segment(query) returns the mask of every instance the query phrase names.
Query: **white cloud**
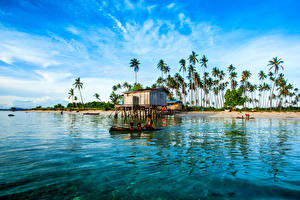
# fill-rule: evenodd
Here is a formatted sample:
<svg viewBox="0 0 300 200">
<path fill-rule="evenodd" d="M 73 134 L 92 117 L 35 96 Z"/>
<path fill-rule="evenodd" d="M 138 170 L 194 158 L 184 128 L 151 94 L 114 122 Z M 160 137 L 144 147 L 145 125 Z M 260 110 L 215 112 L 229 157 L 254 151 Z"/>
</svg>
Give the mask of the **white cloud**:
<svg viewBox="0 0 300 200">
<path fill-rule="evenodd" d="M 114 20 L 116 24 L 119 29 L 120 29 L 125 33 L 127 33 L 127 31 L 120 21 L 110 14 L 107 15 L 112 19 L 113 19 L 113 22 Z"/>
<path fill-rule="evenodd" d="M 75 35 L 78 35 L 79 33 L 79 31 L 76 27 L 72 26 L 68 26 L 66 29 L 66 30 Z"/>
<path fill-rule="evenodd" d="M 174 8 L 175 4 L 176 3 L 171 3 L 166 6 L 169 10 L 170 9 Z"/>
<path fill-rule="evenodd" d="M 70 78 L 72 75 L 71 73 L 51 72 L 47 71 L 35 70 L 33 71 L 36 72 L 39 76 L 40 74 L 41 80 L 45 80 L 44 81 L 52 83 L 57 82 Z"/>
</svg>

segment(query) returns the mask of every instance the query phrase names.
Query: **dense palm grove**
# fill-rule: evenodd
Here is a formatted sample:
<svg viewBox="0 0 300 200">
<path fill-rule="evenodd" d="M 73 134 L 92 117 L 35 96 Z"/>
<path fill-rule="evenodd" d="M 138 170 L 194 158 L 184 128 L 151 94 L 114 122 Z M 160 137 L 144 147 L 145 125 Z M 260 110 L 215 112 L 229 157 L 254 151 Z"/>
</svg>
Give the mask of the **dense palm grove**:
<svg viewBox="0 0 300 200">
<path fill-rule="evenodd" d="M 164 87 L 169 90 L 168 98 L 171 100 L 177 99 L 183 101 L 184 105 L 205 108 L 216 108 L 233 107 L 237 105 L 241 105 L 245 108 L 258 108 L 263 109 L 295 107 L 299 107 L 299 92 L 284 76 L 283 59 L 275 57 L 269 61 L 267 72 L 261 71 L 257 74 L 253 74 L 247 70 L 243 71 L 239 78 L 234 66 L 230 65 L 224 69 L 213 67 L 211 71 L 207 71 L 208 65 L 208 59 L 204 54 L 201 58 L 193 51 L 187 59 L 181 59 L 179 62 L 180 67 L 179 71 L 172 76 L 170 73 L 170 68 L 164 60 L 160 60 L 157 65 L 157 69 L 162 73 L 150 88 Z M 122 95 L 117 91 L 126 90 L 131 90 L 144 88 L 137 81 L 136 75 L 139 70 L 140 62 L 135 58 L 130 61 L 130 67 L 134 68 L 135 76 L 135 84 L 132 86 L 126 82 L 122 85 L 120 84 L 113 86 L 113 91 L 110 97 L 113 103 L 118 103 Z M 229 102 L 231 93 L 240 94 L 241 100 L 233 105 Z M 251 76 L 257 76 L 260 82 L 257 84 L 251 83 L 249 80 Z M 228 98 L 226 103 L 226 96 Z"/>
</svg>

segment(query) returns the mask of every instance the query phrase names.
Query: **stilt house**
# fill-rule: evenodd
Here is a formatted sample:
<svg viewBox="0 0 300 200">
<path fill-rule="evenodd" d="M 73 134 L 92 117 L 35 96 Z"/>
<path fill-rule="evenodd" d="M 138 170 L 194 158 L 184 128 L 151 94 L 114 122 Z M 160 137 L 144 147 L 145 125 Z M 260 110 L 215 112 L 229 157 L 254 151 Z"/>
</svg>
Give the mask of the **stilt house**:
<svg viewBox="0 0 300 200">
<path fill-rule="evenodd" d="M 143 89 L 125 92 L 124 91 L 123 102 L 124 106 L 166 106 L 167 104 L 167 93 L 168 91 L 164 88 L 152 88 L 150 89 Z"/>
</svg>

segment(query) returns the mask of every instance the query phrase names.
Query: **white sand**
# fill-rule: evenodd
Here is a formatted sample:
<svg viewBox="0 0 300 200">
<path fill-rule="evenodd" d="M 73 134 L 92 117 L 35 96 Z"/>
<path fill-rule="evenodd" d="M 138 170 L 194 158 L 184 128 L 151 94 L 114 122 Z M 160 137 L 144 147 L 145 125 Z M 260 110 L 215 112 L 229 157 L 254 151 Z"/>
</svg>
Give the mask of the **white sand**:
<svg viewBox="0 0 300 200">
<path fill-rule="evenodd" d="M 176 114 L 176 116 L 193 116 L 214 117 L 226 117 L 224 118 L 241 117 L 246 115 L 244 114 L 250 114 L 250 117 L 259 118 L 268 118 L 289 119 L 300 119 L 300 112 L 236 112 L 238 111 L 230 112 L 220 111 L 216 112 L 204 111 L 203 112 L 199 111 L 194 111 L 190 112 L 181 112 Z M 72 111 L 73 112 L 67 111 L 62 111 L 65 113 L 80 114 L 89 113 L 110 114 L 114 112 L 114 111 L 93 110 L 87 110 L 83 111 L 78 111 L 80 112 Z M 60 113 L 60 111 L 49 110 L 24 110 L 27 112 L 37 112 L 56 113 Z"/>
<path fill-rule="evenodd" d="M 232 112 L 228 112 L 222 111 L 215 112 L 203 111 L 205 112 L 198 111 L 195 111 L 191 112 L 186 112 L 178 113 L 177 116 L 183 116 L 187 115 L 194 116 L 213 117 L 224 117 L 233 118 L 245 116 L 245 114 L 249 114 L 251 116 L 249 117 L 260 118 L 270 118 L 287 119 L 291 119 L 295 118 L 296 119 L 300 119 L 300 112 L 235 112 L 237 111 Z"/>
</svg>

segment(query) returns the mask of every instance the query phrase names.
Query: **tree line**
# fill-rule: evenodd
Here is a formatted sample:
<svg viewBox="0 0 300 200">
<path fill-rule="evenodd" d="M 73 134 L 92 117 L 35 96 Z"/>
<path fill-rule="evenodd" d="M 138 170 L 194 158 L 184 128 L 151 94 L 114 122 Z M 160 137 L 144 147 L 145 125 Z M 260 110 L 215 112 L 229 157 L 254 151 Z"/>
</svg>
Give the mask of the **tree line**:
<svg viewBox="0 0 300 200">
<path fill-rule="evenodd" d="M 241 101 L 236 105 L 242 105 L 243 107 L 269 109 L 287 107 L 298 107 L 300 94 L 298 89 L 287 80 L 284 75 L 284 61 L 280 58 L 274 57 L 267 63 L 268 71 L 262 70 L 256 75 L 259 81 L 258 85 L 249 81 L 250 77 L 255 76 L 248 70 L 243 70 L 239 78 L 234 65 L 230 65 L 224 69 L 213 67 L 211 71 L 207 71 L 208 65 L 208 58 L 204 55 L 201 57 L 193 51 L 186 59 L 180 59 L 178 63 L 180 67 L 178 72 L 173 75 L 170 74 L 170 67 L 162 58 L 158 63 L 156 67 L 161 73 L 161 74 L 150 88 L 164 87 L 169 90 L 168 99 L 171 100 L 177 99 L 182 101 L 186 105 L 207 108 L 223 108 L 227 106 L 232 106 L 231 102 L 225 103 L 227 97 L 241 94 Z M 120 84 L 113 86 L 113 95 L 116 104 L 120 98 L 115 92 L 120 89 L 131 89 L 135 86 L 143 87 L 137 81 L 137 74 L 141 63 L 135 58 L 130 60 L 129 66 L 135 71 L 135 82 L 134 86 L 128 87 L 128 83 Z M 230 95 L 231 92 L 235 94 Z"/>
</svg>

